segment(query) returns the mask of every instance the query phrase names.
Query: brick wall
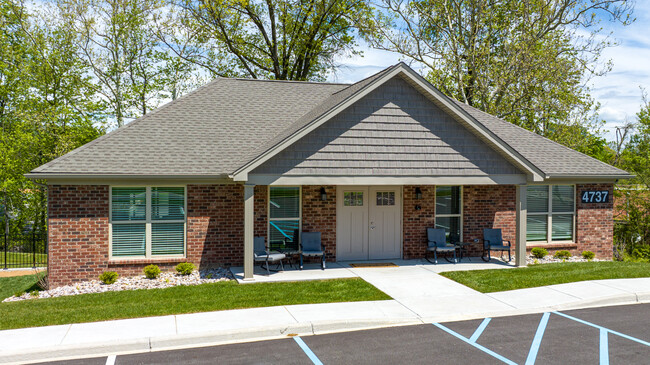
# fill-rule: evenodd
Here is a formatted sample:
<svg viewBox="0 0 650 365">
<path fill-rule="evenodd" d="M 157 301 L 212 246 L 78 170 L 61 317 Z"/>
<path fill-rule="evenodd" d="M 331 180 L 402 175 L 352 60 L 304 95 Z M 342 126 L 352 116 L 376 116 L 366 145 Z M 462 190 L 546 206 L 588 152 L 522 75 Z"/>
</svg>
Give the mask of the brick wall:
<svg viewBox="0 0 650 365">
<path fill-rule="evenodd" d="M 406 259 L 412 259 L 424 257 L 427 244 L 427 239 L 426 228 L 435 227 L 435 186 L 419 186 L 422 192 L 422 199 L 415 199 L 415 192 L 416 186 L 407 185 L 403 187 L 403 257 Z M 417 205 L 421 209 L 416 209 Z"/>
<path fill-rule="evenodd" d="M 244 198 L 244 187 L 240 185 L 187 185 L 187 253 L 188 261 L 192 262 L 201 267 L 218 266 L 243 266 Z"/>
<path fill-rule="evenodd" d="M 89 279 L 97 278 L 99 274 L 107 269 L 108 256 L 109 214 L 109 190 L 107 185 L 88 185 L 72 186 L 50 185 L 48 189 L 49 245 L 48 273 L 51 287 L 55 287 Z"/>
<path fill-rule="evenodd" d="M 576 239 L 577 247 L 572 253 L 578 256 L 583 250 L 587 250 L 595 252 L 597 257 L 611 259 L 613 252 L 613 184 L 576 184 Z M 609 191 L 609 198 L 607 203 L 581 203 L 582 192 L 588 190 L 605 190 Z"/>
<path fill-rule="evenodd" d="M 479 243 L 474 243 L 468 247 L 471 256 L 480 256 L 483 251 L 482 245 L 483 233 L 483 229 L 488 228 L 498 228 L 502 229 L 503 239 L 512 241 L 512 253 L 514 254 L 516 231 L 516 187 L 513 185 L 480 185 L 476 186 L 463 186 L 463 242 L 473 242 L 477 238 Z"/>
<path fill-rule="evenodd" d="M 322 242 L 325 246 L 327 262 L 336 260 L 336 186 L 319 186 L 302 186 L 302 230 L 305 232 L 321 232 L 321 238 Z M 321 187 L 326 188 L 327 200 L 322 202 L 320 191 Z"/>
</svg>

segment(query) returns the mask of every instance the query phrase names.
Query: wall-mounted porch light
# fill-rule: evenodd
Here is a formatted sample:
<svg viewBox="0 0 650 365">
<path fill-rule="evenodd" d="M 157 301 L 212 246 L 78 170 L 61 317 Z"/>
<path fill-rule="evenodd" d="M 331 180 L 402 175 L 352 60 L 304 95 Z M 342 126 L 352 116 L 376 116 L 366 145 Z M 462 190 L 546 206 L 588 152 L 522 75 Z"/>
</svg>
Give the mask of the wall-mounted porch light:
<svg viewBox="0 0 650 365">
<path fill-rule="evenodd" d="M 326 201 L 327 199 L 327 194 L 324 187 L 321 187 L 320 190 L 321 199 L 322 201 Z"/>
<path fill-rule="evenodd" d="M 418 200 L 422 199 L 422 192 L 420 188 L 421 187 L 416 187 L 415 190 L 415 198 Z"/>
</svg>

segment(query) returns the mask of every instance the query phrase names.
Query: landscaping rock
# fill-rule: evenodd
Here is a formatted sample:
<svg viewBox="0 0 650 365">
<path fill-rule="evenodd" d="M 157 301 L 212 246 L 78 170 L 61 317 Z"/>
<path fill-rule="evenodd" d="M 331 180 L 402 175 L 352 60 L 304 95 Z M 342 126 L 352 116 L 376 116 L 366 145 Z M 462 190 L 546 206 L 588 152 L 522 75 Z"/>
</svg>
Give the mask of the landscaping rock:
<svg viewBox="0 0 650 365">
<path fill-rule="evenodd" d="M 573 262 L 578 262 L 599 261 L 609 261 L 611 260 L 595 259 L 589 260 L 585 259 L 581 256 L 572 256 L 566 259 L 562 259 L 556 258 L 549 254 L 540 260 L 532 255 L 527 255 L 527 264 L 545 264 L 550 263 Z"/>
<path fill-rule="evenodd" d="M 143 289 L 158 289 L 184 285 L 189 286 L 222 281 L 235 280 L 229 269 L 220 268 L 195 271 L 189 275 L 180 275 L 174 272 L 161 273 L 157 279 L 147 279 L 144 275 L 135 277 L 120 277 L 114 284 L 104 284 L 98 280 L 87 281 L 60 287 L 45 291 L 38 292 L 39 296 L 33 296 L 28 292 L 19 297 L 13 296 L 5 299 L 3 302 L 9 302 L 41 298 L 47 298 L 114 291 L 134 290 Z"/>
</svg>

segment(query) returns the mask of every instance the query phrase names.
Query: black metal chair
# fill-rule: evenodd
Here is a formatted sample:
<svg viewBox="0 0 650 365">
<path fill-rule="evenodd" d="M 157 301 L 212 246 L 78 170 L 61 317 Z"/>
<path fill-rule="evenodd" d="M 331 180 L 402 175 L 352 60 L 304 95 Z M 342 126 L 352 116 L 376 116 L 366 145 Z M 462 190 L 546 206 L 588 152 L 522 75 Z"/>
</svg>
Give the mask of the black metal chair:
<svg viewBox="0 0 650 365">
<path fill-rule="evenodd" d="M 324 246 L 321 242 L 321 232 L 302 232 L 300 247 L 301 248 L 300 257 L 300 270 L 304 269 L 303 268 L 303 257 L 321 257 L 321 269 L 324 270 L 325 268 L 325 251 Z"/>
<path fill-rule="evenodd" d="M 425 253 L 425 259 L 429 262 L 434 264 L 438 264 L 437 257 L 437 252 L 446 253 L 453 252 L 454 264 L 457 262 L 456 251 L 456 245 L 446 243 L 446 237 L 445 230 L 441 228 L 427 228 L 427 234 L 428 242 L 427 249 Z M 432 262 L 429 255 L 430 252 L 433 252 L 434 256 L 434 261 Z M 451 262 L 447 256 L 444 258 L 449 262 Z"/>
<path fill-rule="evenodd" d="M 508 261 L 511 262 L 511 242 L 507 240 L 504 241 L 502 237 L 502 229 L 483 229 L 483 253 L 481 258 L 488 263 L 491 259 L 491 251 L 501 251 L 501 257 L 503 260 L 503 252 L 506 251 L 508 252 Z"/>
<path fill-rule="evenodd" d="M 278 262 L 282 272 L 284 270 L 282 261 L 286 256 L 285 254 L 273 251 L 269 251 L 265 243 L 265 237 L 254 237 L 254 262 L 261 262 L 260 267 L 265 264 L 265 267 L 268 275 L 270 276 L 270 271 L 269 264 Z"/>
</svg>

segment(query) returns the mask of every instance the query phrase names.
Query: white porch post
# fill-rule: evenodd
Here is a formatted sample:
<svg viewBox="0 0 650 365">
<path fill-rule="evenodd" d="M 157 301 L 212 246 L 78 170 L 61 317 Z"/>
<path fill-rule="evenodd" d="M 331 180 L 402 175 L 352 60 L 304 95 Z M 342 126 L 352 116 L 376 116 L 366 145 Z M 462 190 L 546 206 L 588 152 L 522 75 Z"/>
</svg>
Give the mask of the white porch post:
<svg viewBox="0 0 650 365">
<path fill-rule="evenodd" d="M 516 267 L 526 266 L 526 239 L 527 207 L 527 185 L 517 185 L 516 190 L 516 240 L 515 261 Z"/>
<path fill-rule="evenodd" d="M 254 249 L 254 189 L 255 185 L 245 184 L 244 187 L 244 280 L 253 280 L 254 258 L 253 259 Z"/>
</svg>

